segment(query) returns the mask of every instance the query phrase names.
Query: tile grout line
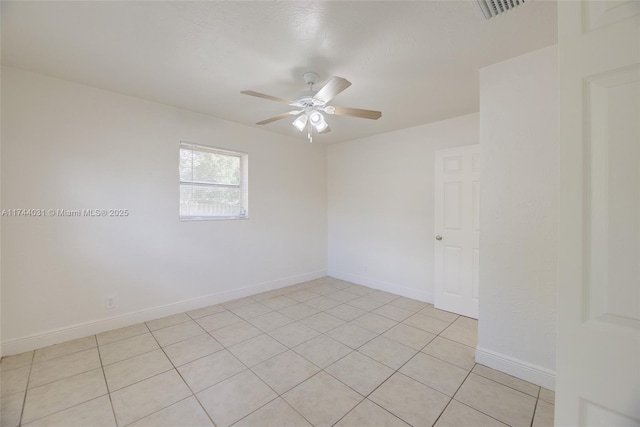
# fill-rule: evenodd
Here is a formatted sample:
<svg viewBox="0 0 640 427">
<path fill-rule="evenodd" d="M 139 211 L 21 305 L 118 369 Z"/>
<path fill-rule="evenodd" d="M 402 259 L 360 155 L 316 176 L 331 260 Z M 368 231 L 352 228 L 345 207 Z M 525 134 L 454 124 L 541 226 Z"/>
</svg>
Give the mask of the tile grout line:
<svg viewBox="0 0 640 427">
<path fill-rule="evenodd" d="M 140 323 L 144 323 L 147 328 L 151 333 L 164 329 L 171 327 L 177 326 L 194 320 L 185 312 L 181 312 L 183 313 L 178 313 L 160 318 L 159 319 L 155 319 L 148 321 L 142 322 Z M 185 314 L 188 318 L 187 320 L 181 321 L 178 322 L 173 324 L 152 330 L 151 329 L 148 324 L 152 322 L 170 317 L 176 316 L 181 314 Z"/>
<path fill-rule="evenodd" d="M 201 331 L 202 329 L 202 333 L 182 339 L 179 340 L 165 345 L 166 346 L 168 346 L 180 343 L 207 333 L 206 329 L 196 322 L 192 320 L 190 320 L 186 322 L 181 323 L 184 324 L 189 322 L 193 322 Z M 159 342 L 153 332 L 159 331 L 163 329 L 167 329 L 169 327 L 165 328 L 164 328 L 151 332 L 152 335 L 161 349 L 163 347 Z M 172 326 L 176 326 L 178 325 L 174 325 Z"/>
<path fill-rule="evenodd" d="M 15 371 L 15 370 L 24 368 L 31 365 L 31 361 L 30 363 L 20 366 L 13 368 L 1 370 L 0 368 L 0 373 L 4 374 L 8 372 Z M 34 352 L 34 350 L 33 350 L 30 352 Z M 8 357 L 6 356 L 5 356 L 3 357 Z"/>
<path fill-rule="evenodd" d="M 147 333 L 151 333 L 147 327 L 147 332 L 143 332 L 143 333 L 130 336 L 123 338 L 117 339 L 113 341 L 103 344 L 98 343 L 97 345 L 98 347 L 102 347 L 128 339 L 138 337 Z M 146 326 L 145 322 L 143 322 L 141 323 L 138 324 L 144 324 L 146 328 Z"/>
<path fill-rule="evenodd" d="M 420 384 L 445 396 L 449 398 L 449 400 L 438 416 L 435 422 L 433 423 L 435 424 L 442 414 L 453 398 L 453 396 L 450 397 L 436 389 L 425 384 L 412 378 L 412 377 L 406 375 L 401 372 L 399 370 L 412 360 L 420 353 L 434 340 L 438 337 L 440 336 L 440 334 L 450 327 L 459 317 L 451 321 L 449 325 L 443 329 L 440 333 L 436 334 L 432 339 L 419 350 L 417 350 L 415 354 L 407 360 L 400 366 L 388 377 L 368 394 L 364 398 L 367 399 L 377 390 L 388 381 L 391 377 L 397 373 L 399 373 L 406 376 L 414 381 L 418 382 Z M 471 372 L 471 370 L 470 369 L 465 378 L 465 380 L 463 380 L 458 388 L 459 389 L 462 385 Z M 383 335 L 386 332 L 392 328 L 389 328 L 382 333 L 378 335 L 378 337 Z M 393 414 L 395 416 L 408 424 L 409 424 L 407 421 Z M 399 322 L 395 321 L 399 324 L 402 323 L 406 318 L 402 321 Z M 384 366 L 386 366 L 392 369 L 394 369 L 386 365 Z M 395 322 L 394 318 L 389 320 L 394 320 Z M 394 327 L 398 325 L 394 325 L 393 327 Z M 375 403 L 375 401 L 372 402 Z M 373 311 L 368 311 L 371 312 Z M 416 349 L 411 349 L 414 350 Z M 475 368 L 475 363 L 474 366 Z M 455 397 L 455 392 L 454 395 Z"/>
<path fill-rule="evenodd" d="M 158 345 L 160 349 L 163 353 L 173 368 L 171 368 L 175 371 L 191 393 L 191 395 L 170 404 L 150 414 L 145 415 L 139 419 L 132 422 L 136 422 L 149 416 L 153 414 L 161 411 L 177 403 L 190 397 L 194 397 L 206 415 L 215 427 L 215 423 L 198 398 L 191 387 L 184 378 L 171 359 L 166 353 L 164 349 L 157 340 L 157 338 L 152 334 Z M 205 333 L 210 335 L 205 329 Z M 171 371 L 172 370 L 166 371 L 160 374 Z M 203 330 L 203 328 L 198 324 Z M 212 337 L 214 340 L 216 338 Z M 186 316 L 190 317 L 189 315 Z"/>
<path fill-rule="evenodd" d="M 206 387 L 197 393 L 200 393 L 247 371 L 249 371 L 259 379 L 263 383 L 277 395 L 277 396 L 239 419 L 234 421 L 232 425 L 237 423 L 275 400 L 282 397 L 279 393 L 268 384 L 247 365 L 243 362 L 225 346 L 223 344 L 223 349 L 225 350 L 241 364 L 246 368 L 241 371 L 236 373 L 218 382 Z M 200 405 L 207 415 L 215 425 L 214 421 L 206 410 L 202 405 L 197 395 L 191 388 L 184 378 L 182 379 L 187 385 Z M 286 351 L 277 354 L 265 360 L 265 361 L 284 353 L 289 350 L 288 346 Z M 264 361 L 257 364 L 263 363 Z"/>
<path fill-rule="evenodd" d="M 336 377 L 326 370 L 329 367 L 337 363 L 341 360 L 356 352 L 361 355 L 367 358 L 388 368 L 393 369 L 386 365 L 372 358 L 365 354 L 358 351 L 358 349 L 370 342 L 381 336 L 388 331 L 396 326 L 401 323 L 393 319 L 386 318 L 395 322 L 397 324 L 387 329 L 380 333 L 363 328 L 361 328 L 376 334 L 376 336 L 355 349 L 347 346 L 351 351 L 330 364 L 324 368 L 321 368 L 318 366 L 321 370 L 317 373 L 306 379 L 293 387 L 289 391 L 293 389 L 321 372 L 323 372 L 342 384 L 354 392 L 358 395 L 363 397 L 357 404 L 341 417 L 334 423 L 331 425 L 334 425 L 338 423 L 358 406 L 365 400 L 368 400 L 368 397 L 379 387 L 383 384 L 400 369 L 396 370 L 385 379 L 381 384 L 374 388 L 371 392 L 366 395 L 363 395 L 348 384 L 345 383 L 340 379 Z M 325 334 L 349 323 L 352 321 L 348 321 L 343 324 L 329 330 L 320 334 L 332 339 L 333 338 Z M 370 401 L 374 404 L 380 407 L 384 410 L 389 413 L 396 418 L 400 419 L 404 422 L 401 418 L 384 408 L 379 405 L 376 402 Z M 372 313 L 376 308 L 372 310 L 366 310 L 365 309 L 366 313 L 353 319 L 354 320 L 368 313 Z M 302 355 L 296 352 L 300 356 L 309 362 L 315 365 L 315 364 L 307 359 Z M 405 364 L 419 353 L 421 352 L 418 350 L 415 355 L 410 358 Z M 351 306 L 359 309 L 364 310 L 362 308 Z M 341 344 L 340 342 L 334 339 L 335 341 Z M 389 303 L 383 305 L 391 304 Z M 292 348 L 291 350 L 295 352 Z M 398 341 L 392 340 L 396 342 Z M 425 346 L 429 344 L 427 343 Z M 401 367 L 405 365 L 403 364 Z"/>
<path fill-rule="evenodd" d="M 421 350 L 419 351 L 429 356 L 439 360 L 445 362 L 462 369 L 467 370 L 467 369 L 468 368 L 457 365 L 439 357 L 423 351 L 424 350 L 437 338 L 443 339 L 450 342 L 462 345 L 471 349 L 473 349 L 473 347 L 468 346 L 464 344 L 458 342 L 445 337 L 443 337 L 438 334 Z M 474 359 L 474 368 L 476 364 L 477 364 Z M 473 368 L 472 366 L 471 371 Z"/>
<path fill-rule="evenodd" d="M 351 413 L 359 406 L 365 401 L 367 401 L 375 405 L 399 420 L 403 423 L 407 424 L 407 425 L 412 427 L 414 426 L 410 424 L 390 411 L 371 400 L 366 397 L 364 397 L 361 401 L 346 413 L 339 419 L 334 423 L 331 425 L 333 426 L 337 425 L 339 423 Z"/>
<path fill-rule="evenodd" d="M 458 392 L 468 377 L 472 374 L 479 376 L 487 380 L 491 381 L 495 383 L 519 392 L 527 396 L 531 397 L 535 399 L 535 397 L 519 391 L 508 386 L 478 374 L 472 370 L 478 365 L 485 366 L 475 362 L 474 366 L 460 386 L 452 398 L 452 399 L 461 404 L 468 407 L 489 417 L 503 424 L 507 425 L 506 423 L 483 411 L 477 408 L 471 406 L 459 400 L 455 399 L 455 396 Z M 532 415 L 532 422 L 535 415 L 535 406 L 534 408 L 534 412 Z M 537 405 L 537 398 L 536 400 L 536 407 Z"/>
<path fill-rule="evenodd" d="M 146 324 L 146 322 L 142 322 L 145 326 L 147 328 L 147 332 L 142 333 L 144 334 L 139 334 L 132 337 L 128 337 L 123 339 L 114 341 L 115 342 L 130 338 L 134 338 L 134 337 L 143 335 L 149 333 L 154 339 L 158 345 L 158 347 L 148 351 L 126 358 L 110 364 L 106 365 L 107 367 L 115 365 L 119 363 L 124 362 L 137 357 L 151 353 L 158 350 L 162 350 L 162 348 L 157 341 L 157 340 Z M 168 370 L 157 373 L 148 377 L 131 383 L 112 392 L 117 392 L 124 389 L 128 387 L 149 379 L 163 374 L 170 371 L 172 369 L 168 369 Z M 114 418 L 115 416 L 115 410 L 113 407 L 113 403 L 111 397 L 112 391 L 110 389 L 106 380 L 106 375 L 104 372 L 105 367 L 102 363 L 102 359 L 99 351 L 98 351 L 100 358 L 101 365 L 105 379 L 105 383 L 107 388 L 107 392 L 109 396 L 110 402 L 111 400 L 112 409 L 114 412 Z M 165 355 L 171 364 L 171 360 L 167 357 L 165 352 Z M 115 417 L 117 425 L 119 423 Z M 137 419 L 132 422 L 138 421 Z M 187 322 L 182 322 L 185 323 Z M 176 325 L 171 325 L 174 326 Z M 180 399 L 183 400 L 185 399 Z M 166 408 L 161 408 L 164 409 Z"/>
<path fill-rule="evenodd" d="M 172 371 L 174 368 L 170 368 L 170 369 L 157 373 L 141 380 L 136 381 L 128 385 L 117 390 L 114 390 L 113 393 L 116 393 L 130 386 L 132 386 L 138 384 L 142 382 L 159 376 L 168 372 Z M 147 416 L 151 414 L 149 414 L 139 419 L 137 419 L 127 424 L 128 425 L 134 423 Z M 153 412 L 154 413 L 166 408 L 178 402 L 175 402 L 171 404 L 158 410 Z M 186 396 L 188 397 L 178 400 L 181 401 L 192 396 Z M 109 394 L 111 395 L 111 391 Z"/>
<path fill-rule="evenodd" d="M 158 329 L 153 331 L 149 330 L 146 332 L 129 337 L 124 338 L 113 341 L 103 345 L 98 345 L 98 348 L 106 346 L 118 342 L 133 338 L 139 337 L 148 333 L 152 336 L 160 348 L 162 348 L 156 338 L 153 332 L 159 331 L 164 329 L 186 323 L 192 321 L 198 325 L 204 332 L 200 334 L 176 341 L 166 345 L 169 346 L 183 342 L 193 338 L 210 333 L 203 328 L 203 327 L 193 320 L 189 320 L 175 325 L 168 326 L 164 328 Z M 110 366 L 145 354 L 158 350 L 155 347 L 154 349 L 147 351 L 131 356 L 125 358 L 109 364 L 106 366 Z M 141 322 L 147 327 L 146 322 Z"/>
<path fill-rule="evenodd" d="M 97 348 L 97 344 L 94 346 L 73 351 L 69 353 L 59 356 L 51 357 L 47 359 L 35 361 L 35 354 L 38 350 L 42 350 L 59 345 L 65 344 L 70 341 L 68 341 L 56 344 L 42 348 L 33 350 L 33 358 L 31 364 L 38 364 L 47 362 L 69 356 L 76 354 L 80 352 L 90 350 L 94 348 Z M 78 340 L 83 340 L 91 337 L 95 337 L 95 335 L 89 335 L 84 337 L 78 338 Z M 22 368 L 22 367 L 10 369 L 11 370 Z M 72 342 L 76 340 L 71 340 Z"/>
<path fill-rule="evenodd" d="M 150 416 L 158 413 L 170 407 L 186 400 L 192 397 L 196 398 L 193 394 L 189 396 L 185 397 L 165 407 L 159 409 L 148 414 L 147 414 L 141 418 L 133 421 L 121 427 L 126 427 L 138 422 Z M 207 416 L 208 418 L 208 414 L 204 411 Z M 165 373 L 170 371 L 166 371 L 162 373 Z M 197 404 L 200 404 L 199 400 Z M 160 375 L 159 373 L 155 376 Z M 152 378 L 154 377 L 149 377 Z M 197 397 L 196 400 L 197 402 Z"/>
<path fill-rule="evenodd" d="M 454 397 L 450 400 L 455 400 L 456 402 L 482 414 L 506 426 L 508 426 L 508 424 L 481 410 L 471 406 L 468 404 L 459 400 L 455 399 L 455 394 Z M 468 373 L 471 374 L 472 372 Z"/>
<path fill-rule="evenodd" d="M 94 367 L 63 377 L 40 384 L 33 387 L 35 389 L 44 386 L 49 385 L 62 380 L 86 373 L 93 370 L 98 369 L 98 367 Z M 70 356 L 83 352 L 94 350 L 99 354 L 98 346 L 92 347 L 88 349 L 82 350 L 63 356 L 46 360 L 42 362 L 35 362 L 31 366 L 40 364 Z M 31 370 L 29 376 L 29 384 L 31 381 Z M 84 337 L 84 339 L 88 337 Z"/>
<path fill-rule="evenodd" d="M 473 374 L 495 383 L 524 395 L 536 399 L 536 401 L 540 400 L 539 396 L 541 391 L 542 387 L 536 384 L 526 381 L 503 372 L 496 369 L 490 368 L 488 366 L 475 362 L 471 371 Z M 477 366 L 483 366 L 485 367 L 501 373 L 510 377 L 525 382 L 539 388 L 536 396 L 530 394 L 509 385 L 500 382 L 481 374 L 482 373 L 474 372 L 473 371 Z"/>
<path fill-rule="evenodd" d="M 107 391 L 107 395 L 109 399 L 111 410 L 117 427 L 119 424 L 115 411 L 115 408 L 114 408 L 110 390 L 109 385 L 106 378 L 105 368 L 102 362 L 102 357 L 98 348 L 97 350 L 101 368 L 103 374 L 103 378 L 105 382 L 105 387 Z M 94 336 L 96 341 L 96 344 L 98 347 L 97 336 Z M 146 323 L 145 326 L 146 328 Z"/>
<path fill-rule="evenodd" d="M 22 405 L 18 422 L 18 426 L 22 426 L 22 419 L 24 415 L 24 411 L 26 404 L 27 395 L 29 390 L 29 383 L 31 375 L 31 372 L 33 368 L 33 361 L 35 357 L 35 349 L 32 353 L 31 358 L 31 362 L 29 366 L 29 373 L 27 379 L 27 383 L 25 387 Z"/>
<path fill-rule="evenodd" d="M 472 371 L 476 364 L 474 362 L 474 366 L 467 372 L 467 374 L 456 390 L 456 392 L 450 397 L 445 394 L 441 392 L 439 392 L 448 397 L 449 397 L 449 400 L 436 419 L 432 425 L 435 425 L 446 409 L 450 404 L 454 397 L 467 379 L 470 375 Z M 431 340 L 420 350 L 419 350 L 417 354 L 422 352 L 427 346 L 437 338 L 452 325 L 457 321 L 460 316 L 457 317 L 457 318 L 450 322 L 448 326 L 444 328 Z M 403 366 L 415 357 L 415 354 L 410 360 L 406 362 Z M 425 384 L 424 385 L 433 389 L 433 388 Z M 422 384 L 423 383 L 414 379 L 416 381 Z M 399 371 L 402 367 L 397 370 Z M 412 379 L 412 377 L 408 377 Z"/>
<path fill-rule="evenodd" d="M 462 387 L 471 374 L 473 367 L 472 368 L 472 369 L 467 372 L 467 374 L 463 380 L 459 385 L 456 390 L 452 395 L 447 403 L 434 422 L 433 425 L 435 425 L 444 413 L 454 399 L 455 396 Z M 476 364 L 474 362 L 474 368 Z"/>
<path fill-rule="evenodd" d="M 312 425 L 313 425 L 308 419 L 295 408 L 288 403 L 282 396 L 286 393 L 319 373 L 320 371 L 309 377 L 292 387 L 288 390 L 281 394 L 272 387 L 256 373 L 253 371 L 252 367 L 247 367 L 249 371 L 259 379 L 263 383 L 273 391 L 276 395 L 276 397 L 253 411 L 252 411 L 233 423 L 232 425 L 235 424 L 271 403 L 279 398 L 286 404 L 290 407 L 304 419 Z M 254 367 L 259 365 L 288 351 L 294 351 L 287 347 L 287 350 L 276 355 L 264 361 L 254 365 Z"/>
<path fill-rule="evenodd" d="M 422 350 L 417 350 L 417 352 L 403 364 L 397 369 L 392 372 L 389 376 L 370 392 L 356 405 L 332 425 L 334 425 L 338 423 L 358 406 L 365 400 L 369 400 L 371 402 L 402 421 L 410 425 L 410 424 L 390 411 L 383 407 L 379 405 L 374 401 L 370 400 L 369 397 L 372 394 L 380 387 L 385 383 L 394 375 L 399 372 L 402 367 L 416 356 Z M 346 355 L 333 363 L 327 367 L 331 366 L 354 352 L 356 352 L 361 355 L 370 359 L 384 366 L 393 370 L 394 369 L 372 358 L 365 354 L 360 352 L 356 348 L 352 352 Z M 370 342 L 377 338 L 381 337 L 385 333 L 398 325 L 402 323 L 402 321 L 399 322 L 394 319 L 387 318 L 387 319 L 395 321 L 396 325 L 386 329 L 382 333 L 378 333 L 377 336 L 368 341 L 364 344 L 358 347 L 358 349 Z M 326 367 L 323 371 L 358 394 L 362 396 L 360 393 L 344 382 L 338 378 L 334 377 L 331 373 L 326 371 Z M 372 310 L 366 312 L 371 313 L 374 311 Z M 403 344 L 395 340 L 392 340 L 401 344 Z M 430 343 L 435 337 L 429 341 Z M 426 347 L 427 343 L 422 348 Z M 408 377 L 412 379 L 414 378 Z"/>
<path fill-rule="evenodd" d="M 530 426 L 531 427 L 533 427 L 533 424 L 534 422 L 537 409 L 540 398 L 541 390 L 541 386 L 538 390 L 538 392 L 535 403 L 531 421 Z"/>
<path fill-rule="evenodd" d="M 76 407 L 83 404 L 94 400 L 106 395 L 104 394 L 88 400 L 82 401 L 65 408 L 61 409 L 55 411 L 40 417 L 34 419 L 28 422 L 30 423 L 62 412 Z M 34 389 L 52 384 L 56 382 L 64 380 L 78 376 L 94 370 L 101 369 L 102 365 L 98 368 L 95 368 L 68 376 L 55 381 L 54 381 L 34 387 Z M 17 426 L 22 426 L 22 420 L 23 412 L 21 415 L 20 424 Z M 25 402 L 26 400 L 26 393 L 29 389 L 25 390 Z M 70 355 L 78 353 L 78 352 L 68 354 Z M 91 349 L 81 350 L 82 351 L 90 350 Z M 89 337 L 83 337 L 84 339 Z M 52 358 L 47 360 L 53 360 Z M 107 395 L 108 393 L 108 387 L 107 389 Z M 24 405 L 23 410 L 24 412 Z M 106 380 L 105 383 L 106 386 Z"/>
<path fill-rule="evenodd" d="M 438 390 L 437 390 L 410 377 L 399 371 L 405 366 L 405 365 L 415 358 L 415 356 L 419 354 L 431 341 L 437 337 L 438 336 L 436 336 L 426 344 L 422 348 L 421 350 L 417 350 L 415 354 L 408 359 L 403 363 L 396 369 L 392 368 L 387 365 L 383 365 L 395 370 L 394 371 L 394 372 L 381 383 L 370 392 L 365 398 L 367 398 L 370 396 L 383 385 L 394 375 L 398 373 L 407 377 L 437 392 L 446 396 L 446 395 Z M 408 421 L 407 424 L 409 424 Z M 414 350 L 416 349 L 411 349 Z M 377 362 L 380 363 L 382 362 Z"/>
<path fill-rule="evenodd" d="M 235 323 L 221 327 L 222 328 L 213 329 L 209 331 L 204 332 L 216 341 L 216 342 L 220 344 L 222 348 L 218 350 L 203 356 L 180 365 L 180 367 L 193 362 L 199 360 L 223 350 L 228 351 L 233 357 L 237 359 L 237 357 L 228 349 L 236 345 L 238 345 L 257 337 L 261 335 L 266 335 L 273 339 L 288 349 L 293 351 L 293 348 L 288 346 L 284 343 L 280 342 L 276 337 L 273 336 L 269 333 L 281 328 L 277 328 L 271 331 L 267 332 L 263 331 L 256 327 L 257 329 L 261 331 L 261 334 L 247 339 L 237 343 L 228 346 L 224 344 L 215 338 L 212 334 L 212 332 L 217 330 L 222 329 L 228 326 L 232 326 L 241 322 L 235 322 Z M 191 337 L 191 338 L 167 345 L 170 346 L 182 342 L 186 341 L 195 337 Z M 299 322 L 295 320 L 291 322 L 280 327 L 284 327 L 290 325 L 297 322 Z M 315 336 L 296 345 L 296 346 L 309 341 L 317 337 Z M 273 356 L 268 359 L 265 359 L 265 361 L 277 356 L 282 353 Z M 319 332 L 314 329 L 309 328 L 315 332 Z M 200 334 L 201 335 L 195 336 L 197 337 L 205 334 Z M 131 358 L 129 358 L 122 360 L 127 360 Z M 154 349 L 153 352 L 158 349 Z M 142 354 L 149 353 L 146 352 Z M 136 357 L 135 355 L 131 357 Z M 114 363 L 119 363 L 118 361 Z"/>
<path fill-rule="evenodd" d="M 472 373 L 487 380 L 488 380 L 517 392 L 523 394 L 524 396 L 529 397 L 536 399 L 536 401 L 540 399 L 539 398 L 530 394 L 529 394 L 509 385 L 500 382 L 481 374 L 477 372 L 473 372 L 473 370 L 474 370 L 476 365 L 483 366 L 487 367 L 487 368 L 492 369 L 484 365 L 475 362 L 474 367 L 472 370 Z M 528 384 L 532 384 L 537 387 L 541 388 L 535 384 L 531 383 Z M 540 392 L 538 389 L 538 396 Z M 512 377 L 518 379 L 520 378 L 514 377 Z M 500 372 L 502 371 L 497 371 Z"/>
<path fill-rule="evenodd" d="M 454 398 L 451 400 L 464 406 L 482 414 L 503 425 L 507 427 L 510 427 L 507 423 L 497 419 L 497 418 L 488 414 L 465 403 L 461 401 Z"/>
</svg>

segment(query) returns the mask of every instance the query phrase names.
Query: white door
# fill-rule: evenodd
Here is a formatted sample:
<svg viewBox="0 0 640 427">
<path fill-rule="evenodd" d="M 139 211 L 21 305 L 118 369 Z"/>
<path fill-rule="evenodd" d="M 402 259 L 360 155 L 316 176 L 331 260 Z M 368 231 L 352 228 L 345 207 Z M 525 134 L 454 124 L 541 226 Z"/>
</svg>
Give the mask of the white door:
<svg viewBox="0 0 640 427">
<path fill-rule="evenodd" d="M 478 305 L 479 217 L 480 167 L 479 144 L 469 146 L 437 151 L 435 155 L 435 201 L 434 206 L 435 228 L 435 286 L 434 305 L 438 308 L 478 319 Z"/>
<path fill-rule="evenodd" d="M 640 426 L 640 123 L 640 1 L 575 2 L 561 0 L 558 4 L 560 148 L 558 327 L 557 333 L 556 426 Z"/>
</svg>

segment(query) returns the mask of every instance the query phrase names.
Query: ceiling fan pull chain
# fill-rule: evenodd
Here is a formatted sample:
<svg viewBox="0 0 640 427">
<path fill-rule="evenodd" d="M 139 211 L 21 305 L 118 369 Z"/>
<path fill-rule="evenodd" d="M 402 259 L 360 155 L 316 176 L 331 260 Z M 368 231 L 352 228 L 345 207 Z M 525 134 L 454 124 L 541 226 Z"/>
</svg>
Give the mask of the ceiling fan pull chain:
<svg viewBox="0 0 640 427">
<path fill-rule="evenodd" d="M 310 121 L 309 120 L 308 131 L 308 138 L 310 143 L 312 143 L 312 126 Z"/>
</svg>

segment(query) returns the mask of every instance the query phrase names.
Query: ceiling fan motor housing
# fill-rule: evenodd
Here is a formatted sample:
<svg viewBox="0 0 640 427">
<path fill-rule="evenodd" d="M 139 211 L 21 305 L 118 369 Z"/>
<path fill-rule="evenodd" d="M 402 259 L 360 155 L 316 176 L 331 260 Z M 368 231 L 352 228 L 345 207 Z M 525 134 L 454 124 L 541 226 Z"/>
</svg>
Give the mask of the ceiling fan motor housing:
<svg viewBox="0 0 640 427">
<path fill-rule="evenodd" d="M 319 78 L 318 74 L 314 72 L 305 72 L 303 76 L 305 81 L 307 85 L 311 85 L 316 84 Z"/>
</svg>

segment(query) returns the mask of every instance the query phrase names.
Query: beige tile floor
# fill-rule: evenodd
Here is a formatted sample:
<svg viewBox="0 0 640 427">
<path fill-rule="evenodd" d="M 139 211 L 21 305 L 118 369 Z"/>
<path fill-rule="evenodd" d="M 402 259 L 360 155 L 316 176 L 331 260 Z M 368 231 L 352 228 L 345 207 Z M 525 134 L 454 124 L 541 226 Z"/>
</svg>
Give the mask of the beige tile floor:
<svg viewBox="0 0 640 427">
<path fill-rule="evenodd" d="M 367 426 L 553 426 L 554 393 L 473 362 L 477 336 L 477 322 L 410 299 L 328 277 L 92 336 L 1 359 L 1 426 L 59 426 L 63 427 L 124 426 L 276 426 Z"/>
</svg>

